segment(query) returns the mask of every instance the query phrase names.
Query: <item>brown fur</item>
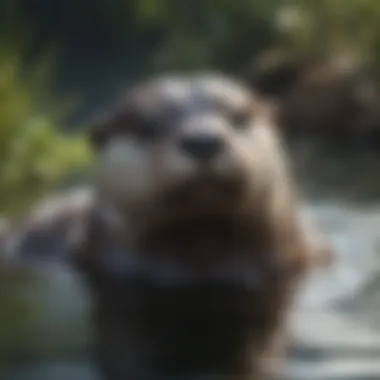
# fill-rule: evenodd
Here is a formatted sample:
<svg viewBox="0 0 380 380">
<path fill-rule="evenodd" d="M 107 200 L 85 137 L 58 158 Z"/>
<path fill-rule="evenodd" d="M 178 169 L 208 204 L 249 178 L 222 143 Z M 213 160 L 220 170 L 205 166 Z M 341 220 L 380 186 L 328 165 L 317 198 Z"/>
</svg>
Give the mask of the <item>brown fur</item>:
<svg viewBox="0 0 380 380">
<path fill-rule="evenodd" d="M 262 117 L 268 124 L 265 128 L 271 129 L 257 165 L 265 167 L 265 174 L 256 167 L 249 175 L 254 176 L 255 187 L 244 184 L 242 189 L 231 189 L 214 193 L 212 198 L 202 199 L 204 189 L 202 182 L 190 181 L 183 187 L 174 187 L 164 191 L 162 196 L 134 205 L 117 201 L 116 206 L 121 213 L 120 229 L 108 228 L 101 211 L 93 216 L 87 248 L 83 250 L 80 264 L 92 284 L 96 299 L 95 318 L 98 334 L 97 349 L 105 378 L 112 380 L 131 378 L 167 379 L 209 374 L 221 379 L 270 379 L 279 371 L 284 352 L 279 342 L 286 325 L 286 315 L 291 305 L 295 288 L 310 264 L 316 247 L 311 241 L 310 233 L 300 219 L 298 202 L 280 142 L 265 109 L 247 93 L 243 97 L 250 106 L 248 122 L 253 124 Z M 138 132 L 140 114 L 132 118 L 127 101 L 119 112 L 98 127 L 94 139 L 97 149 L 103 150 L 109 138 L 119 134 L 131 135 Z M 147 92 L 152 108 L 165 99 L 165 94 L 158 85 L 157 96 L 155 83 L 147 83 Z M 143 97 L 142 104 L 134 107 L 146 117 L 148 99 Z M 243 93 L 243 87 L 228 81 L 224 89 L 228 96 L 229 86 Z M 185 101 L 180 107 L 191 114 L 194 106 Z M 247 155 L 244 159 L 251 160 L 254 156 Z M 226 96 L 227 103 L 233 101 Z"/>
<path fill-rule="evenodd" d="M 171 77 L 149 82 L 133 89 L 119 108 L 93 130 L 92 138 L 99 160 L 95 200 L 75 219 L 84 228 L 70 247 L 72 262 L 86 277 L 94 296 L 95 351 L 102 375 L 106 380 L 200 378 L 207 375 L 217 379 L 271 379 L 280 374 L 283 361 L 287 314 L 291 306 L 295 290 L 307 269 L 323 250 L 312 227 L 304 223 L 283 148 L 269 113 L 242 85 L 218 76 L 196 76 L 192 78 Z M 205 132 L 222 137 L 226 149 L 211 162 L 194 163 L 177 147 L 183 138 Z M 127 145 L 118 145 L 124 138 Z"/>
</svg>

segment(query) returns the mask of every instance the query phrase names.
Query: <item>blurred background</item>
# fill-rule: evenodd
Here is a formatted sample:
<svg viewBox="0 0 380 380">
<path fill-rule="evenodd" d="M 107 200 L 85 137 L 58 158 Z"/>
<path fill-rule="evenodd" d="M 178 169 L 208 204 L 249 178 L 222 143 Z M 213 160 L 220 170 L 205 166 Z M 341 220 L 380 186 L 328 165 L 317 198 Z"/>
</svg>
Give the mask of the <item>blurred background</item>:
<svg viewBox="0 0 380 380">
<path fill-rule="evenodd" d="M 4 224 L 49 200 L 51 206 L 59 202 L 61 193 L 78 200 L 87 198 L 87 185 L 91 169 L 91 154 L 86 143 L 85 132 L 92 117 L 111 105 L 128 85 L 148 75 L 173 70 L 217 70 L 238 76 L 268 101 L 276 103 L 280 111 L 281 125 L 305 199 L 305 210 L 315 217 L 335 248 L 337 260 L 327 273 L 316 273 L 301 296 L 294 320 L 294 346 L 287 365 L 292 380 L 342 379 L 349 380 L 380 379 L 380 175 L 378 162 L 380 155 L 380 0 L 372 0 L 9 0 L 0 0 L 0 221 Z M 91 334 L 87 321 L 88 300 L 85 289 L 75 274 L 64 268 L 32 273 L 2 268 L 0 279 L 0 380 L 93 380 L 97 378 L 92 368 L 88 347 Z"/>
</svg>

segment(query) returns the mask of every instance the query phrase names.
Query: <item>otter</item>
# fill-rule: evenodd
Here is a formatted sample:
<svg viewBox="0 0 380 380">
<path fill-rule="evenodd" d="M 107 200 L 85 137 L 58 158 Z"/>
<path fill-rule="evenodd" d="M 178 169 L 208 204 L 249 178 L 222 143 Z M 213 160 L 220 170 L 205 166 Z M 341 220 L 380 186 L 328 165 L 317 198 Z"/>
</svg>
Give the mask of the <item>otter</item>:
<svg viewBox="0 0 380 380">
<path fill-rule="evenodd" d="M 49 232 L 60 235 L 66 244 L 63 250 L 56 249 L 57 256 L 69 262 L 82 273 L 93 295 L 94 348 L 100 373 L 108 380 L 139 379 L 194 379 L 213 378 L 222 380 L 271 379 L 282 374 L 282 365 L 286 352 L 287 317 L 297 288 L 310 267 L 327 252 L 314 227 L 304 221 L 286 150 L 283 145 L 273 112 L 239 80 L 216 74 L 164 76 L 146 80 L 130 89 L 118 105 L 91 128 L 90 137 L 95 156 L 94 195 L 81 206 L 64 207 L 54 214 L 27 223 L 12 250 L 21 250 L 20 245 L 27 235 L 41 236 Z M 49 244 L 42 250 L 49 251 Z"/>
</svg>

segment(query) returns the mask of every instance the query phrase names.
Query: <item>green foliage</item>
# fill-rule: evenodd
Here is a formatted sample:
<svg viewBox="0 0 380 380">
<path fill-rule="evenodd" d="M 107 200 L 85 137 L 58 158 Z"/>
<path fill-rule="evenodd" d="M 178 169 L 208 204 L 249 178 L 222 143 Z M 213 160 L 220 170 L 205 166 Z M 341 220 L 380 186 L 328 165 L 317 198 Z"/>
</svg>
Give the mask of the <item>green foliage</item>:
<svg viewBox="0 0 380 380">
<path fill-rule="evenodd" d="M 0 39 L 0 210 L 0 214 L 13 214 L 21 211 L 38 197 L 55 188 L 65 176 L 87 164 L 88 154 L 85 142 L 81 136 L 73 135 L 64 135 L 60 132 L 59 125 L 69 105 L 52 101 L 50 86 L 53 73 L 52 66 L 53 60 L 50 54 L 36 62 L 25 67 L 23 63 L 25 45 L 21 39 L 15 40 Z"/>
<path fill-rule="evenodd" d="M 329 59 L 338 56 L 377 71 L 380 63 L 380 3 L 376 0 L 241 0 L 224 0 L 216 2 L 209 0 L 196 2 L 189 0 L 141 0 L 137 9 L 137 17 L 144 23 L 159 23 L 165 31 L 165 40 L 159 51 L 160 63 L 157 67 L 178 68 L 205 67 L 216 67 L 224 69 L 239 69 L 258 54 L 269 49 L 280 48 L 294 54 L 305 57 Z"/>
<path fill-rule="evenodd" d="M 351 60 L 368 69 L 377 71 L 380 63 L 380 40 L 379 21 L 380 3 L 376 0 L 174 0 L 91 0 L 56 2 L 53 8 L 44 0 L 33 0 L 34 14 L 43 31 L 40 39 L 46 42 L 51 33 L 68 48 L 66 59 L 75 67 L 77 62 L 82 62 L 81 75 L 67 72 L 62 75 L 69 78 L 85 87 L 97 81 L 102 89 L 115 78 L 126 76 L 128 80 L 156 71 L 166 70 L 217 69 L 238 72 L 264 51 L 280 48 L 288 53 L 315 58 L 330 58 L 338 54 L 345 60 Z M 89 51 L 91 58 L 85 58 Z M 91 70 L 86 70 L 86 66 L 91 66 Z M 29 0 L 20 1 L 30 4 Z"/>
<path fill-rule="evenodd" d="M 20 23 L 12 3 L 7 0 L 0 4 L 0 51 L 0 216 L 12 216 L 23 211 L 38 198 L 55 189 L 69 175 L 87 166 L 89 156 L 85 141 L 81 135 L 64 135 L 60 130 L 60 125 L 64 116 L 72 106 L 72 102 L 59 102 L 53 100 L 51 88 L 54 71 L 54 52 L 49 50 L 48 54 L 29 64 L 25 65 L 25 55 L 29 45 L 30 30 L 24 24 Z M 5 266 L 0 254 L 0 362 L 16 359 L 27 353 L 32 343 L 32 325 L 38 320 L 40 310 L 36 302 L 28 299 L 28 290 L 36 287 L 38 278 L 25 271 Z"/>
<path fill-rule="evenodd" d="M 164 1 L 152 0 L 140 0 L 138 4 L 136 16 L 144 26 L 158 25 L 163 29 L 165 38 L 158 49 L 155 63 L 158 69 L 171 69 L 218 68 L 229 70 L 238 68 L 254 54 L 275 41 L 276 33 L 273 16 L 279 1 L 265 2 L 261 0 L 255 2 L 247 0 L 236 1 L 232 0 L 224 0 L 216 2 L 209 0 L 195 3 L 190 0 L 168 0 Z"/>
<path fill-rule="evenodd" d="M 320 59 L 341 59 L 358 67 L 377 73 L 380 62 L 380 3 L 375 0 L 322 0 L 318 1 L 308 0 L 290 0 L 282 10 L 278 25 L 284 37 L 285 46 L 294 54 Z"/>
</svg>

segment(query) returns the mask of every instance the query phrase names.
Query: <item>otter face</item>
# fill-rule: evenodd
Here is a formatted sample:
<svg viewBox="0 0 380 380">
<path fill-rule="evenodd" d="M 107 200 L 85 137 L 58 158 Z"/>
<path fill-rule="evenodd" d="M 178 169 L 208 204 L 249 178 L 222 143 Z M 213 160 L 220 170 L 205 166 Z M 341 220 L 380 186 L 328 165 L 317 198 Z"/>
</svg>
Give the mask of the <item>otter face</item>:
<svg viewBox="0 0 380 380">
<path fill-rule="evenodd" d="M 266 171 L 271 164 L 270 149 L 269 145 L 273 143 L 273 130 L 264 109 L 247 89 L 232 80 L 214 75 L 200 75 L 191 77 L 163 77 L 138 85 L 130 91 L 119 109 L 107 120 L 93 129 L 92 139 L 98 155 L 97 176 L 101 187 L 114 198 L 125 203 L 144 204 L 165 196 L 177 194 L 186 191 L 186 197 L 182 198 L 185 203 L 187 199 L 203 198 L 208 203 L 220 196 L 224 197 L 248 186 L 260 187 L 265 181 Z"/>
</svg>

